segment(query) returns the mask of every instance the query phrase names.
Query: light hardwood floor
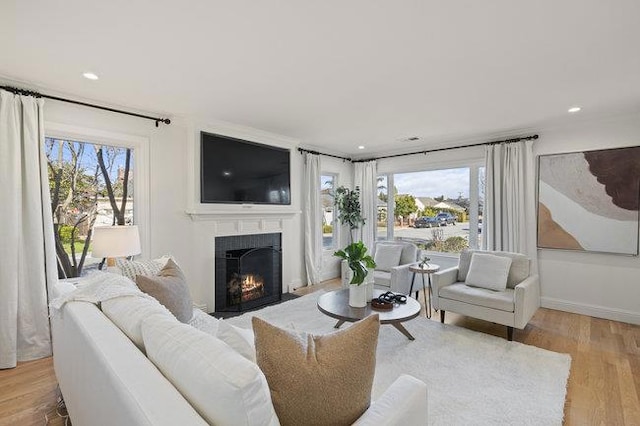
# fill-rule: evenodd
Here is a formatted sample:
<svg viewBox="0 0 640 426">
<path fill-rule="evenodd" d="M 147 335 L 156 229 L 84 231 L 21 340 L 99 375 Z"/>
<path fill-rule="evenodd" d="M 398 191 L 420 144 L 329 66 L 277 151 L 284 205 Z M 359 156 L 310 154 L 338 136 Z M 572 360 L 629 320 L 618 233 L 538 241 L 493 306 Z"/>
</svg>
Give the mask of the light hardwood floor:
<svg viewBox="0 0 640 426">
<path fill-rule="evenodd" d="M 514 340 L 523 343 L 558 352 L 568 353 L 573 357 L 565 405 L 565 425 L 640 425 L 640 326 L 541 308 L 525 329 L 514 331 Z M 0 370 L 0 425 L 45 425 L 44 414 L 48 413 L 51 425 L 61 425 L 65 423 L 55 415 L 58 392 L 51 358 L 23 363 L 13 370 Z M 506 338 L 505 327 L 447 312 L 447 323 Z M 339 281 L 333 280 L 317 286 L 299 289 L 294 293 L 302 295 L 322 289 L 327 290 L 339 288 Z M 432 320 L 439 321 L 439 314 L 434 314 Z"/>
</svg>

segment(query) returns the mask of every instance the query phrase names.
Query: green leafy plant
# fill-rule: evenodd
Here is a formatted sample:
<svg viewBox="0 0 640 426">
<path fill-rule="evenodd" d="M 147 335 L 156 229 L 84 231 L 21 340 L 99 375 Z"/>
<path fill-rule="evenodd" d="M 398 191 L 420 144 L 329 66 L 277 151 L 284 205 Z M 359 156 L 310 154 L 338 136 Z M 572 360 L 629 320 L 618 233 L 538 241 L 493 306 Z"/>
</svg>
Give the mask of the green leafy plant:
<svg viewBox="0 0 640 426">
<path fill-rule="evenodd" d="M 338 212 L 338 219 L 340 223 L 349 227 L 350 231 L 350 241 L 354 242 L 354 232 L 366 223 L 361 214 L 360 195 L 360 190 L 358 186 L 354 190 L 341 186 L 336 189 L 334 194 L 335 202 Z"/>
<path fill-rule="evenodd" d="M 359 285 L 363 283 L 368 273 L 368 268 L 375 268 L 376 264 L 372 257 L 367 254 L 367 248 L 361 240 L 350 244 L 342 250 L 335 251 L 334 255 L 347 261 L 349 267 L 353 272 L 353 277 L 350 284 Z"/>
</svg>

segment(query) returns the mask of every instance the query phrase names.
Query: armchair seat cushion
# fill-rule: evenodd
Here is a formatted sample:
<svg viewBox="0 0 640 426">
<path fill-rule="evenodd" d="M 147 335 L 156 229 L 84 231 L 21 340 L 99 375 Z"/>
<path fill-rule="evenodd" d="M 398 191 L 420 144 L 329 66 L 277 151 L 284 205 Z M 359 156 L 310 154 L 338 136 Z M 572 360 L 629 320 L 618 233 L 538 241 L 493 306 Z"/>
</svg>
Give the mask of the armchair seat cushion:
<svg viewBox="0 0 640 426">
<path fill-rule="evenodd" d="M 480 288 L 467 286 L 466 283 L 458 282 L 441 288 L 440 288 L 438 296 L 442 298 L 454 300 L 474 305 L 490 308 L 507 312 L 515 312 L 514 290 L 509 288 L 503 291 L 496 291 Z"/>
</svg>

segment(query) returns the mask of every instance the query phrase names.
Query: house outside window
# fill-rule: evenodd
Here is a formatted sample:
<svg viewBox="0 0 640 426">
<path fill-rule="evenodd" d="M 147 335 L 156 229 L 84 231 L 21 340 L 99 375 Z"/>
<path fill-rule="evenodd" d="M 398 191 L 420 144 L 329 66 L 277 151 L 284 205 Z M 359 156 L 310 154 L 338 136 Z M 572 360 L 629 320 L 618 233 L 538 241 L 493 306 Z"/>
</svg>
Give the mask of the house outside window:
<svg viewBox="0 0 640 426">
<path fill-rule="evenodd" d="M 328 250 L 335 249 L 337 241 L 337 229 L 336 225 L 334 193 L 337 175 L 333 174 L 329 174 L 325 173 L 321 175 L 321 185 L 320 189 L 321 193 L 322 223 L 323 249 Z"/>
</svg>

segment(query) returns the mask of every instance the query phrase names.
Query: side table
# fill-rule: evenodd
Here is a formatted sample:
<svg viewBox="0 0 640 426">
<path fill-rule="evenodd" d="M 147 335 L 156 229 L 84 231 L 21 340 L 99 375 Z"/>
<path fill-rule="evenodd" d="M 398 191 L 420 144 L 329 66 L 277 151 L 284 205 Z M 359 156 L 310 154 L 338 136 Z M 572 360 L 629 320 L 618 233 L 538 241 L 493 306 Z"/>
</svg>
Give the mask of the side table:
<svg viewBox="0 0 640 426">
<path fill-rule="evenodd" d="M 431 318 L 432 310 L 431 303 L 432 293 L 431 274 L 437 272 L 440 268 L 440 266 L 436 264 L 427 264 L 422 266 L 419 264 L 410 265 L 409 269 L 413 274 L 409 295 L 412 293 L 415 280 L 416 274 L 420 274 L 422 277 L 422 283 L 425 306 L 425 311 L 427 318 Z M 428 278 L 428 287 L 426 286 L 425 281 L 425 274 Z M 427 287 L 429 294 L 429 299 L 427 303 Z M 418 299 L 418 290 L 416 290 L 416 299 Z"/>
</svg>

